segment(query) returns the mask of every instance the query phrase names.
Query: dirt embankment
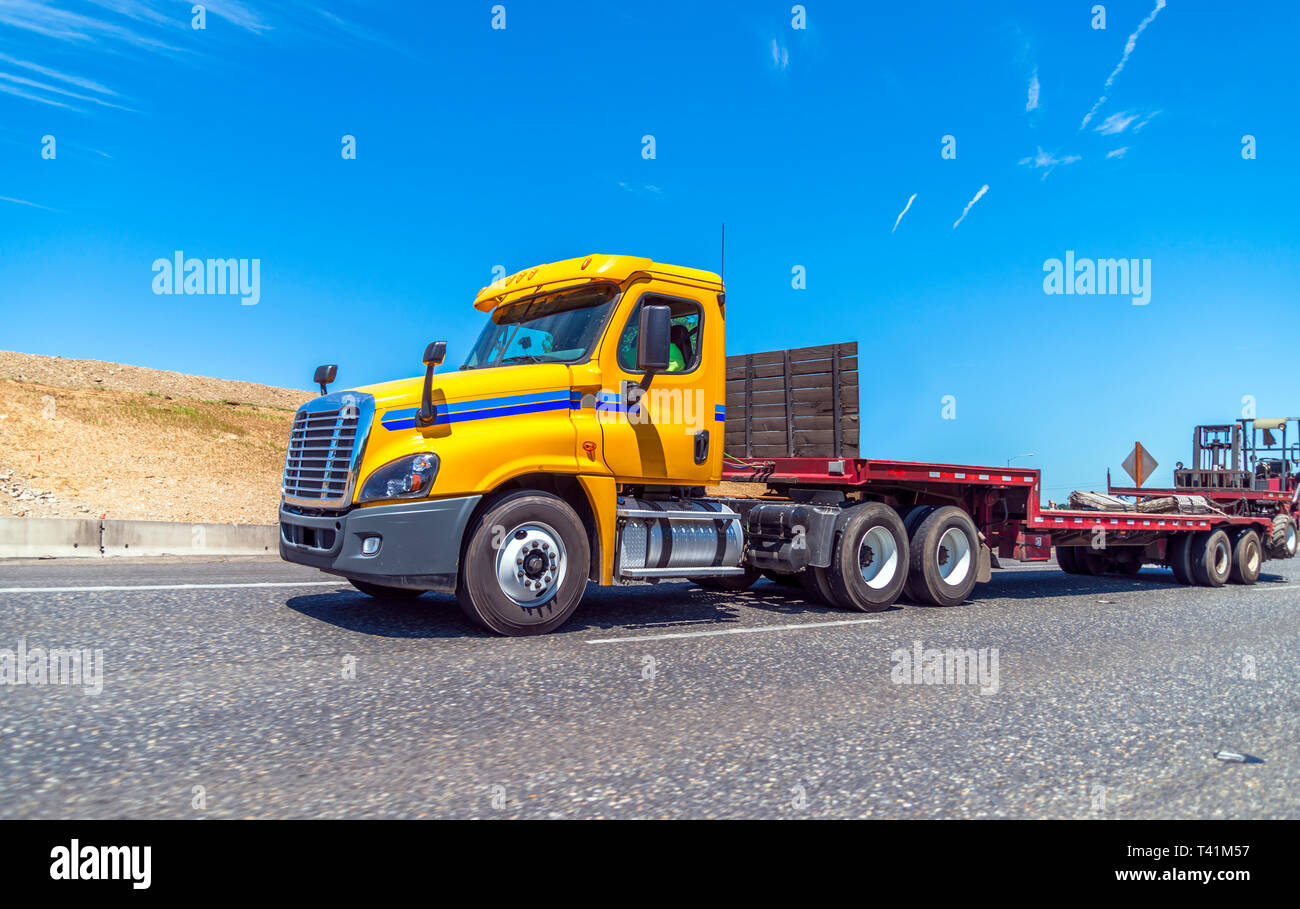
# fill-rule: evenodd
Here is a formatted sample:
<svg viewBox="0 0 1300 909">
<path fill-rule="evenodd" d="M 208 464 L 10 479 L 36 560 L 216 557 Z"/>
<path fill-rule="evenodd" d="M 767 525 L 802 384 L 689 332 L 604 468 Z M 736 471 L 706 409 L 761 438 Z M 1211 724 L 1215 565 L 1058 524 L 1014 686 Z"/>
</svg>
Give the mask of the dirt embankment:
<svg viewBox="0 0 1300 909">
<path fill-rule="evenodd" d="M 309 392 L 96 361 L 77 360 L 0 351 L 0 515 L 43 517 L 99 517 L 208 522 L 274 523 L 285 448 L 294 409 L 313 395 Z"/>
</svg>

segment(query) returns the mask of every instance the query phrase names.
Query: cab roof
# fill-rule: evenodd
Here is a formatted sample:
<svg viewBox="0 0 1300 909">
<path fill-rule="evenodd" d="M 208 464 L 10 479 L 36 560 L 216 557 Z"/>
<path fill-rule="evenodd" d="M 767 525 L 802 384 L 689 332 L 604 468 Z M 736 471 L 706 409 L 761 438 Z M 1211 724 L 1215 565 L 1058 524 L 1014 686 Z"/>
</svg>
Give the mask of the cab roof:
<svg viewBox="0 0 1300 909">
<path fill-rule="evenodd" d="M 717 274 L 697 269 L 654 262 L 650 258 L 611 254 L 593 254 L 541 265 L 525 269 L 481 289 L 475 298 L 474 307 L 488 312 L 503 304 L 535 294 L 539 291 L 587 282 L 611 282 L 620 284 L 639 273 L 722 290 L 722 280 Z"/>
</svg>

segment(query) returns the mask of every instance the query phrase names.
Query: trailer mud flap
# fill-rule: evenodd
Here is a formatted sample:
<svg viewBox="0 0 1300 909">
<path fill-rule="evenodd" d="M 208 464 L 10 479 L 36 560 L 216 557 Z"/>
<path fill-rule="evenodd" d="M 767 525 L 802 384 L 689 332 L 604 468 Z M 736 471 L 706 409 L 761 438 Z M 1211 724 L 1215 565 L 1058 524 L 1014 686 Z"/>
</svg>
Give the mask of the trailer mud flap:
<svg viewBox="0 0 1300 909">
<path fill-rule="evenodd" d="M 979 549 L 979 553 L 977 571 L 977 583 L 987 582 L 991 579 L 992 563 L 992 555 L 990 547 L 985 543 L 981 542 Z"/>
</svg>

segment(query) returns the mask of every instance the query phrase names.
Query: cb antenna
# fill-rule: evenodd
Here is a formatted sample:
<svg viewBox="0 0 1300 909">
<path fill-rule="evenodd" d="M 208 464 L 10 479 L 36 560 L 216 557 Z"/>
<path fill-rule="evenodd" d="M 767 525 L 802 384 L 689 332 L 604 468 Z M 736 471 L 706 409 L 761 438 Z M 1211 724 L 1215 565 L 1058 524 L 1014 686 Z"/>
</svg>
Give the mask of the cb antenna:
<svg viewBox="0 0 1300 909">
<path fill-rule="evenodd" d="M 725 286 L 725 222 L 721 223 L 721 240 L 720 263 L 720 270 L 719 275 Z"/>
</svg>

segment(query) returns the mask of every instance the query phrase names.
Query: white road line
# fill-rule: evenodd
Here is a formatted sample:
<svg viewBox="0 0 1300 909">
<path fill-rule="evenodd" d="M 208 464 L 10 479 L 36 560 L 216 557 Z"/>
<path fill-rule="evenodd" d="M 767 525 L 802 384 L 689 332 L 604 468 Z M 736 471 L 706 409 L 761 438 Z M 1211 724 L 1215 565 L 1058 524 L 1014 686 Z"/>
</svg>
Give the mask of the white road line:
<svg viewBox="0 0 1300 909">
<path fill-rule="evenodd" d="M 82 586 L 60 587 L 28 587 L 0 588 L 0 593 L 49 593 L 172 590 L 228 589 L 233 588 L 265 588 L 288 587 L 343 586 L 344 581 L 326 581 L 304 582 L 272 582 L 208 584 L 141 585 L 137 586 Z"/>
<path fill-rule="evenodd" d="M 593 644 L 620 643 L 738 634 L 808 629 L 882 622 L 881 618 L 860 619 L 752 627 L 722 629 L 718 630 L 648 635 L 631 635 L 614 638 L 588 640 L 584 643 Z"/>
</svg>

